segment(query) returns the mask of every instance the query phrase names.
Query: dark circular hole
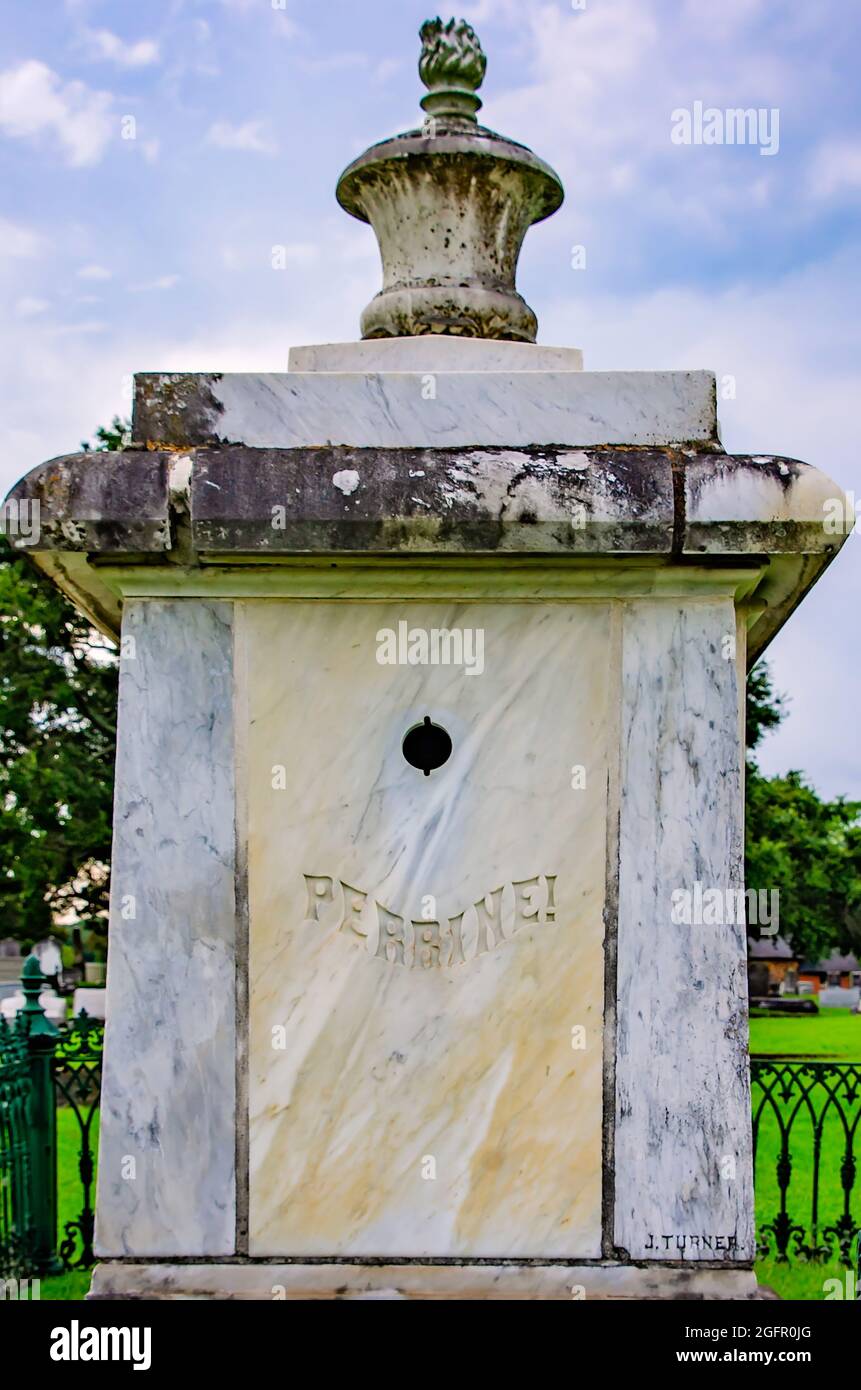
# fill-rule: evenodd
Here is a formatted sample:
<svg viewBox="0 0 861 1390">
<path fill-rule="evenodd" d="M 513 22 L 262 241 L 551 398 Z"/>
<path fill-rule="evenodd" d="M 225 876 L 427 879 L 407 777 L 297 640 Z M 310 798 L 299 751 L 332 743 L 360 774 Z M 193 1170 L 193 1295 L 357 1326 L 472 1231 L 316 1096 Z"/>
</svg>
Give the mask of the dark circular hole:
<svg viewBox="0 0 861 1390">
<path fill-rule="evenodd" d="M 452 753 L 452 741 L 446 730 L 431 721 L 430 716 L 425 716 L 423 722 L 409 730 L 403 741 L 402 752 L 407 762 L 412 766 L 423 771 L 425 776 L 445 763 Z"/>
</svg>

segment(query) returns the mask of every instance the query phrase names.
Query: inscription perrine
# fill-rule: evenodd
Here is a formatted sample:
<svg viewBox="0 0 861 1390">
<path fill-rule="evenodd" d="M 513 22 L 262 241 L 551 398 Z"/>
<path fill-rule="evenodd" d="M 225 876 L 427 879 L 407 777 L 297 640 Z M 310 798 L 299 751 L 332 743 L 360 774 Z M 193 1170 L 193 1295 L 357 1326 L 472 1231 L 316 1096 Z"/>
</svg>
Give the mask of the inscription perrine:
<svg viewBox="0 0 861 1390">
<path fill-rule="evenodd" d="M 556 914 L 555 895 L 556 875 L 539 875 L 495 888 L 460 912 L 442 921 L 408 918 L 393 912 L 362 890 L 329 876 L 305 875 L 307 905 L 304 925 L 322 925 L 361 939 L 369 953 L 386 963 L 421 970 L 464 965 L 514 939 L 522 928 L 555 923 Z"/>
</svg>

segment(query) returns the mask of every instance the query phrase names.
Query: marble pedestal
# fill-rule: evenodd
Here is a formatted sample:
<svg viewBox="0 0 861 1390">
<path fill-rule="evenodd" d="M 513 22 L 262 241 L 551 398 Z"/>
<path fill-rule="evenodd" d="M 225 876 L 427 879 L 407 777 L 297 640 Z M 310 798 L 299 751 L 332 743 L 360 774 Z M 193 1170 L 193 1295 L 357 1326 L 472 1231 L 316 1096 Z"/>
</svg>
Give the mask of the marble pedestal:
<svg viewBox="0 0 861 1390">
<path fill-rule="evenodd" d="M 123 455 L 78 455 L 45 464 L 15 490 L 43 506 L 36 561 L 106 630 L 122 633 L 119 735 L 94 1297 L 752 1297 L 754 1241 L 742 879 L 743 673 L 840 547 L 822 519 L 836 486 L 797 460 L 726 456 L 720 447 L 708 374 L 591 375 L 557 354 L 545 368 L 495 342 L 488 372 L 428 345 L 428 373 L 413 342 L 406 371 L 377 349 L 363 374 L 362 348 L 299 354 L 310 370 L 277 378 L 145 377 L 139 385 L 134 446 Z M 403 756 L 404 736 L 428 717 L 450 736 L 451 756 L 426 776 Z M 678 894 L 717 893 L 726 910 L 679 921 Z M 541 437 L 528 442 L 526 421 L 542 419 Z"/>
</svg>

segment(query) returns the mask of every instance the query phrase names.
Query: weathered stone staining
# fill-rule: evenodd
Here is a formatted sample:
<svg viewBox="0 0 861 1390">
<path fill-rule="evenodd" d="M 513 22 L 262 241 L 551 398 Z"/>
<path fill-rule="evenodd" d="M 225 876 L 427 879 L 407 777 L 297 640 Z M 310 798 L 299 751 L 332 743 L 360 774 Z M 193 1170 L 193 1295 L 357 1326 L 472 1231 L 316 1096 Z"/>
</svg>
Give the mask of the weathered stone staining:
<svg viewBox="0 0 861 1390">
<path fill-rule="evenodd" d="M 9 498 L 21 512 L 38 502 L 40 531 L 11 537 L 104 631 L 134 639 L 137 659 L 123 662 L 97 1235 L 97 1298 L 564 1298 L 748 1298 L 755 1294 L 744 930 L 734 914 L 672 912 L 702 885 L 737 903 L 743 890 L 743 693 L 745 672 L 840 550 L 853 508 L 830 480 L 799 460 L 723 453 L 711 372 L 584 373 L 579 350 L 537 346 L 534 315 L 515 289 L 516 260 L 527 229 L 562 202 L 557 176 L 528 150 L 476 124 L 485 58 L 469 25 L 431 20 L 422 32 L 425 125 L 367 150 L 340 178 L 338 199 L 379 235 L 384 285 L 362 316 L 363 342 L 294 347 L 288 374 L 148 373 L 136 378 L 133 446 L 119 454 L 66 455 L 31 472 Z M 140 1177 L 124 1182 L 121 1164 L 131 1155 Z"/>
<path fill-rule="evenodd" d="M 508 884 L 486 893 L 472 905 L 447 919 L 445 926 L 430 918 L 410 919 L 393 912 L 364 892 L 341 881 L 338 889 L 333 877 L 304 875 L 308 896 L 305 921 L 361 938 L 376 959 L 417 969 L 460 966 L 511 939 L 524 927 L 555 922 L 555 875 L 541 875 Z M 366 911 L 371 903 L 376 913 L 376 930 Z M 323 910 L 334 905 L 337 909 L 334 917 Z"/>
<path fill-rule="evenodd" d="M 134 441 L 153 449 L 180 449 L 229 444 L 258 449 L 312 448 L 322 445 L 356 448 L 587 448 L 614 445 L 718 447 L 714 376 L 708 372 L 644 372 L 520 371 L 405 371 L 392 364 L 387 372 L 318 371 L 280 374 L 138 374 L 135 379 Z M 177 411 L 177 397 L 186 403 Z"/>
<path fill-rule="evenodd" d="M 463 557 L 497 556 L 509 562 L 506 591 L 551 601 L 586 584 L 593 595 L 611 588 L 638 596 L 695 582 L 694 556 L 706 567 L 730 556 L 739 568 L 738 601 L 745 601 L 748 659 L 755 660 L 838 552 L 852 526 L 851 500 L 824 473 L 795 459 L 638 447 L 586 449 L 317 449 L 275 450 L 228 446 L 188 449 L 187 494 L 171 492 L 168 470 L 177 453 L 154 451 L 63 456 L 34 469 L 11 496 L 39 500 L 41 530 L 33 560 L 105 632 L 119 631 L 123 597 L 172 592 L 174 539 L 181 536 L 189 557 L 185 593 L 211 594 L 221 566 L 230 567 L 245 596 L 279 593 L 335 598 L 390 594 L 396 556 L 409 562 L 399 577 L 401 595 L 455 597 L 477 592 L 461 567 Z M 313 570 L 250 567 L 257 560 L 330 556 Z M 331 482 L 341 472 L 357 473 L 360 485 L 348 498 Z M 386 567 L 362 571 L 355 555 L 386 556 Z M 838 533 L 827 522 L 836 504 L 848 521 Z M 593 562 L 590 579 L 558 558 Z M 417 565 L 419 556 L 451 560 L 447 569 Z M 683 555 L 690 564 L 684 574 L 674 564 Z M 661 568 L 643 569 L 645 559 Z M 13 547 L 29 548 L 12 536 Z"/>
<path fill-rule="evenodd" d="M 336 1297 L 342 1300 L 482 1299 L 571 1301 L 575 1294 L 584 1301 L 661 1299 L 665 1300 L 750 1299 L 751 1280 L 749 1272 L 720 1265 L 643 1264 L 639 1267 L 601 1264 L 568 1266 L 563 1263 L 395 1263 L 342 1261 L 337 1264 L 338 1282 Z M 266 1301 L 324 1299 L 333 1297 L 331 1265 L 293 1261 L 289 1263 L 250 1263 L 232 1266 L 205 1263 L 145 1265 L 103 1264 L 95 1267 L 92 1296 L 101 1299 L 174 1299 L 179 1297 L 201 1300 L 224 1298 Z"/>
</svg>

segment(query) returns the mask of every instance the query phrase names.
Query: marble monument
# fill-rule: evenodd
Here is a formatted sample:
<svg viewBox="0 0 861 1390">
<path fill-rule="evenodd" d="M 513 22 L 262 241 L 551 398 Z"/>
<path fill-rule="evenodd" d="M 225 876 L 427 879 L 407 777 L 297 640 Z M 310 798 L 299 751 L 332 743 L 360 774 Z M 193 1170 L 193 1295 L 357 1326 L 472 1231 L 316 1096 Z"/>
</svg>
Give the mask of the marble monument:
<svg viewBox="0 0 861 1390">
<path fill-rule="evenodd" d="M 133 443 L 121 453 L 64 455 L 29 473 L 10 498 L 41 506 L 33 559 L 120 648 L 121 681 L 94 1297 L 199 1298 L 744 1298 L 756 1296 L 744 924 L 674 922 L 673 893 L 695 886 L 742 890 L 744 674 L 840 548 L 822 517 L 840 489 L 801 461 L 723 452 L 711 372 L 588 372 L 577 349 L 538 346 L 535 315 L 516 290 L 516 264 L 527 229 L 563 202 L 558 176 L 529 150 L 477 123 L 485 58 L 470 26 L 432 20 L 422 28 L 423 125 L 371 148 L 341 175 L 337 198 L 349 214 L 371 222 L 380 242 L 384 285 L 363 313 L 361 342 L 293 347 L 286 374 L 145 374 L 136 379 Z"/>
</svg>

